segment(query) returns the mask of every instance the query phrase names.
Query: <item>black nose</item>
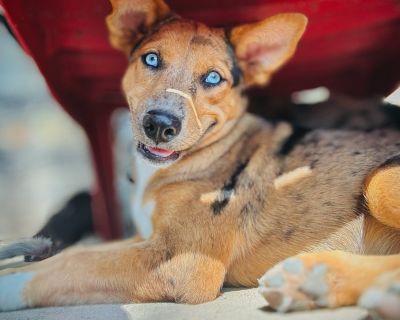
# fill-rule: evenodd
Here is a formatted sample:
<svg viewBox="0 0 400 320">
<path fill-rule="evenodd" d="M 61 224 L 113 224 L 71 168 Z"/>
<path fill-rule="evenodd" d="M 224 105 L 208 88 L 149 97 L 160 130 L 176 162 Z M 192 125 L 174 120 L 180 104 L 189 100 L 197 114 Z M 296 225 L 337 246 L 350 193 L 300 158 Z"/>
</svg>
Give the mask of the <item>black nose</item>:
<svg viewBox="0 0 400 320">
<path fill-rule="evenodd" d="M 161 142 L 168 142 L 175 138 L 179 133 L 181 129 L 181 123 L 179 119 L 174 116 L 164 112 L 155 110 L 156 111 L 149 111 L 144 117 L 143 122 L 143 126 L 146 136 L 153 140 L 157 144 Z"/>
</svg>

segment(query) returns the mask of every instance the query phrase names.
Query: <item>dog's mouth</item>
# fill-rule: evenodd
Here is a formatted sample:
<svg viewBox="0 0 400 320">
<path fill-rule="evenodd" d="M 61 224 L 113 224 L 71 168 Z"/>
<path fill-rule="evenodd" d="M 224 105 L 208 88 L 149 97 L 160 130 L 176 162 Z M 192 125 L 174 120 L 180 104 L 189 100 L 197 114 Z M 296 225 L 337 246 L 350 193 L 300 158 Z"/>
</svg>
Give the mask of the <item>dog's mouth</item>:
<svg viewBox="0 0 400 320">
<path fill-rule="evenodd" d="M 142 143 L 138 143 L 137 150 L 146 158 L 152 161 L 152 162 L 161 163 L 173 162 L 179 158 L 180 154 L 179 152 L 165 149 L 148 146 Z"/>
</svg>

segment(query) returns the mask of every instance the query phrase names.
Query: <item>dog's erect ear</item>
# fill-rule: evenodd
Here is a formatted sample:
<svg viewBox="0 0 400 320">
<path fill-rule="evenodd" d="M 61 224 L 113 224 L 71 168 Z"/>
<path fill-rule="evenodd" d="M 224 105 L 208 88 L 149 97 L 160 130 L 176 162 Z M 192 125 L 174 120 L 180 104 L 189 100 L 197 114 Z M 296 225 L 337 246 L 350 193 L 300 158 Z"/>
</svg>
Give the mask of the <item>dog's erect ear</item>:
<svg viewBox="0 0 400 320">
<path fill-rule="evenodd" d="M 164 2 L 163 0 L 110 0 L 113 9 L 111 14 L 106 19 L 109 35 L 111 45 L 129 55 L 131 50 L 146 32 L 155 24 L 171 16 L 172 14 L 168 6 Z"/>
<path fill-rule="evenodd" d="M 264 85 L 268 83 L 271 75 L 275 71 L 291 58 L 295 51 L 297 44 L 305 30 L 307 23 L 307 19 L 304 15 L 297 13 L 288 13 L 273 16 L 257 23 L 242 25 L 232 29 L 230 35 L 230 40 L 234 47 L 240 68 L 243 72 L 246 85 Z"/>
</svg>

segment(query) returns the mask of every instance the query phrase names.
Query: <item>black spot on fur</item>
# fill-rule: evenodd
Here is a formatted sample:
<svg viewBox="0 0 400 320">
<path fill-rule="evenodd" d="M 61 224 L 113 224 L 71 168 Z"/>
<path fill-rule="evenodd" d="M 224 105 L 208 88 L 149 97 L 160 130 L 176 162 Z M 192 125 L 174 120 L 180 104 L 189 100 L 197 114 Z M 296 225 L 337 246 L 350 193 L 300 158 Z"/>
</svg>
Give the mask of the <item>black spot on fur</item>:
<svg viewBox="0 0 400 320">
<path fill-rule="evenodd" d="M 318 159 L 315 159 L 311 161 L 310 166 L 311 169 L 314 169 L 319 161 Z"/>
<path fill-rule="evenodd" d="M 233 83 L 232 87 L 236 87 L 240 82 L 242 72 L 239 67 L 232 43 L 230 41 L 230 29 L 224 29 L 225 31 L 225 42 L 227 46 L 227 52 L 229 57 L 230 57 L 232 64 L 231 73 L 233 81 Z"/>
<path fill-rule="evenodd" d="M 355 206 L 355 210 L 354 210 L 357 215 L 363 215 L 368 213 L 369 212 L 367 203 L 364 193 L 357 195 L 354 197 L 356 202 Z"/>
<path fill-rule="evenodd" d="M 132 57 L 133 53 L 140 47 L 147 38 L 148 37 L 142 37 L 132 48 L 130 53 L 130 57 Z"/>
<path fill-rule="evenodd" d="M 358 175 L 359 173 L 359 171 L 353 171 L 355 170 L 351 171 L 351 175 L 354 177 Z"/>
<path fill-rule="evenodd" d="M 241 71 L 238 66 L 236 62 L 232 65 L 234 66 L 230 69 L 233 80 L 233 84 L 232 87 L 236 87 L 239 84 L 241 76 Z"/>
<path fill-rule="evenodd" d="M 129 182 L 133 184 L 134 182 L 134 180 L 131 174 L 129 173 L 127 173 L 127 178 Z"/>
<path fill-rule="evenodd" d="M 240 212 L 241 215 L 248 215 L 253 213 L 254 211 L 255 213 L 255 208 L 253 204 L 250 201 L 246 203 L 242 208 Z"/>
<path fill-rule="evenodd" d="M 255 183 L 252 179 L 247 179 L 247 180 L 244 186 L 246 189 L 252 189 L 254 187 Z"/>
<path fill-rule="evenodd" d="M 232 190 L 228 193 L 230 194 L 224 194 L 223 197 L 225 197 L 221 200 L 217 200 L 211 205 L 214 215 L 219 215 L 226 206 L 228 203 L 233 192 L 233 190 Z"/>
<path fill-rule="evenodd" d="M 399 165 L 400 167 L 400 154 L 397 155 L 392 157 L 388 159 L 383 163 L 379 166 L 379 168 L 383 168 L 391 166 L 395 166 Z"/>
<path fill-rule="evenodd" d="M 168 281 L 169 285 L 173 288 L 175 288 L 176 284 L 176 282 L 174 278 L 169 278 Z"/>
<path fill-rule="evenodd" d="M 173 253 L 169 250 L 168 249 L 165 253 L 165 260 L 167 260 L 167 261 L 172 259 L 173 255 Z"/>
<path fill-rule="evenodd" d="M 362 153 L 359 151 L 355 151 L 351 154 L 355 155 L 359 155 Z"/>
<path fill-rule="evenodd" d="M 193 98 L 195 96 L 197 92 L 197 88 L 196 83 L 194 80 L 191 84 L 191 86 L 189 88 L 189 92 Z"/>
<path fill-rule="evenodd" d="M 53 215 L 46 224 L 35 236 L 36 237 L 50 238 L 53 244 L 51 255 L 55 254 L 67 247 L 73 244 L 82 238 L 85 234 L 93 232 L 93 226 L 91 202 L 92 200 L 89 192 L 81 192 L 74 195 L 64 206 L 64 207 Z M 25 261 L 37 261 L 43 259 L 43 257 L 39 257 L 25 256 Z"/>
<path fill-rule="evenodd" d="M 400 111 L 399 107 L 388 103 L 384 103 L 384 108 L 382 108 L 385 112 L 390 120 L 391 123 L 393 123 L 393 125 L 399 128 L 400 128 Z"/>
<path fill-rule="evenodd" d="M 296 227 L 292 227 L 288 229 L 284 232 L 284 239 L 287 241 L 291 239 L 295 232 L 296 231 Z"/>
<path fill-rule="evenodd" d="M 285 140 L 281 147 L 277 152 L 277 156 L 278 156 L 282 157 L 287 155 L 300 143 L 301 143 L 306 134 L 310 132 L 311 130 L 307 128 L 298 127 L 294 127 L 293 130 L 292 134 Z"/>
<path fill-rule="evenodd" d="M 318 144 L 320 140 L 319 132 L 315 131 L 314 131 L 304 139 L 304 143 L 307 144 Z M 328 143 L 327 146 L 329 146 L 333 148 L 336 145 L 332 142 Z"/>
<path fill-rule="evenodd" d="M 231 177 L 229 179 L 224 185 L 221 190 L 217 200 L 211 205 L 214 215 L 219 215 L 229 202 L 230 199 L 235 189 L 238 179 L 241 174 L 245 169 L 248 163 L 248 160 L 239 165 L 233 173 Z"/>
<path fill-rule="evenodd" d="M 257 202 L 259 207 L 262 208 L 265 206 L 266 198 L 266 196 L 265 195 L 261 195 L 259 192 L 255 198 Z"/>
<path fill-rule="evenodd" d="M 139 28 L 139 32 L 143 34 L 143 35 L 134 45 L 131 50 L 130 55 L 130 56 L 147 40 L 158 31 L 159 31 L 162 26 L 166 25 L 175 21 L 179 19 L 177 16 L 170 16 L 162 20 L 147 31 L 143 30 L 143 26 L 141 26 L 141 31 Z"/>
<path fill-rule="evenodd" d="M 206 46 L 212 46 L 213 48 L 213 44 L 211 40 L 210 39 L 199 35 L 195 35 L 191 40 L 191 44 L 201 45 Z"/>
</svg>

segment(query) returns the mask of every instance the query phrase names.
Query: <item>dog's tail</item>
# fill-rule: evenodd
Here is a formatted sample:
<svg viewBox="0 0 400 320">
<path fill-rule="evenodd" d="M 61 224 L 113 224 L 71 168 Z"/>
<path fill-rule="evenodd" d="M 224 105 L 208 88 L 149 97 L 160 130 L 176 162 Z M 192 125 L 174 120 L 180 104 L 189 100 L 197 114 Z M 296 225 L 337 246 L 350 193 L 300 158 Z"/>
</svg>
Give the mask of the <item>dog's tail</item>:
<svg viewBox="0 0 400 320">
<path fill-rule="evenodd" d="M 42 237 L 31 238 L 21 239 L 11 243 L 7 244 L 0 244 L 0 260 L 11 258 L 19 256 L 43 257 L 47 257 L 51 255 L 52 249 L 52 242 L 50 239 Z"/>
</svg>

